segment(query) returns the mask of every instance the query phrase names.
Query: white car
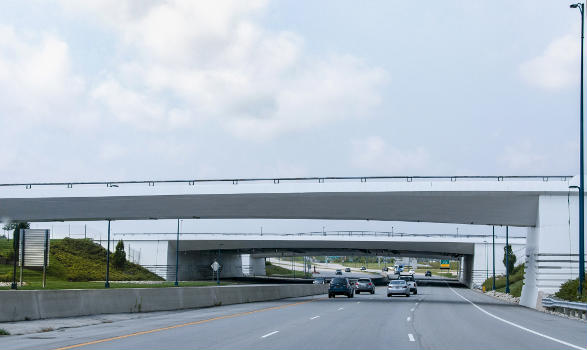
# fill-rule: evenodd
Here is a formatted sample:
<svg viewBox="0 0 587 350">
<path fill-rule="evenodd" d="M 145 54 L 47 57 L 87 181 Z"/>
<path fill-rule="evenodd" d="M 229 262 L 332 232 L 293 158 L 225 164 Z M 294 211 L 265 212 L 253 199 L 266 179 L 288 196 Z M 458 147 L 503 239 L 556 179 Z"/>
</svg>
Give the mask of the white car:
<svg viewBox="0 0 587 350">
<path fill-rule="evenodd" d="M 413 276 L 414 275 L 400 275 L 398 279 L 406 281 L 407 284 L 409 288 L 409 291 L 414 294 L 417 294 L 417 284 Z"/>
</svg>

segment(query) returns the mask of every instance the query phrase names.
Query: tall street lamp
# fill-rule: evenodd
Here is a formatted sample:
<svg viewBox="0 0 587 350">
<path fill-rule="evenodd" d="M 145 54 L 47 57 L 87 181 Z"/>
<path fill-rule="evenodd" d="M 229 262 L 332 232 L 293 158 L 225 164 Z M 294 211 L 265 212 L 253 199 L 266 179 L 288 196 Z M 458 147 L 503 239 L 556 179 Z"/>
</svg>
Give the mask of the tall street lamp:
<svg viewBox="0 0 587 350">
<path fill-rule="evenodd" d="M 578 3 L 570 5 L 571 8 L 578 8 L 581 15 L 581 49 L 580 70 L 581 74 L 580 81 L 580 171 L 579 200 L 579 284 L 578 291 L 579 295 L 582 295 L 583 285 L 585 278 L 584 243 L 584 161 L 583 138 L 583 52 L 584 30 L 584 3 Z"/>
</svg>

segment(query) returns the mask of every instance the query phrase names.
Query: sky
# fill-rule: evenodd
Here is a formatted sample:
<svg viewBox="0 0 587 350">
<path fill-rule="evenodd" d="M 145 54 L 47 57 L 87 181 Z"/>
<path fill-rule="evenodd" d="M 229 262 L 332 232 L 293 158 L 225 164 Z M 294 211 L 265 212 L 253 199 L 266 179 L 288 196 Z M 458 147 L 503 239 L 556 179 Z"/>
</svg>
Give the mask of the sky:
<svg viewBox="0 0 587 350">
<path fill-rule="evenodd" d="M 578 173 L 580 15 L 562 1 L 451 1 L 433 2 L 379 1 L 271 1 L 265 0 L 198 2 L 193 1 L 101 0 L 5 1 L 0 6 L 0 127 L 2 135 L 0 183 L 36 181 L 89 181 L 251 177 L 412 175 L 572 175 Z"/>
</svg>

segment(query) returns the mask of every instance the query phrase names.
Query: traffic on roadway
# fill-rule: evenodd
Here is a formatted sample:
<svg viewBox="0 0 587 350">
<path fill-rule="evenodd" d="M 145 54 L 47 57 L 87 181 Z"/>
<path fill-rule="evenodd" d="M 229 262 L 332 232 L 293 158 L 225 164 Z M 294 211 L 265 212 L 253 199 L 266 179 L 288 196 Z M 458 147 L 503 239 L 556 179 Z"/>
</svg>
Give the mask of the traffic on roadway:
<svg viewBox="0 0 587 350">
<path fill-rule="evenodd" d="M 456 281 L 416 275 L 418 294 L 410 293 L 411 297 L 387 296 L 388 286 L 376 286 L 373 293 L 355 293 L 353 298 L 337 296 L 331 299 L 323 295 L 266 302 L 242 304 L 185 311 L 151 313 L 125 317 L 111 323 L 101 323 L 83 327 L 52 330 L 41 334 L 4 337 L 0 339 L 0 348 L 5 349 L 190 349 L 450 349 L 585 349 L 587 342 L 585 322 L 563 318 L 502 301 L 464 287 Z M 407 286 L 406 280 L 396 279 L 401 283 Z"/>
</svg>

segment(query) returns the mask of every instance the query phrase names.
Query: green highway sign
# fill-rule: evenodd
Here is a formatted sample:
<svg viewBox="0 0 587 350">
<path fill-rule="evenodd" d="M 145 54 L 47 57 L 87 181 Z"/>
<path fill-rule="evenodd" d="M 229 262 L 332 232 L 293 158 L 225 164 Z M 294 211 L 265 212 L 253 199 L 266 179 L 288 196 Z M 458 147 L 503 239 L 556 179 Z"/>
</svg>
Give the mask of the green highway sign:
<svg viewBox="0 0 587 350">
<path fill-rule="evenodd" d="M 448 260 L 441 260 L 440 264 L 440 268 L 443 269 L 450 269 L 450 261 Z"/>
</svg>

